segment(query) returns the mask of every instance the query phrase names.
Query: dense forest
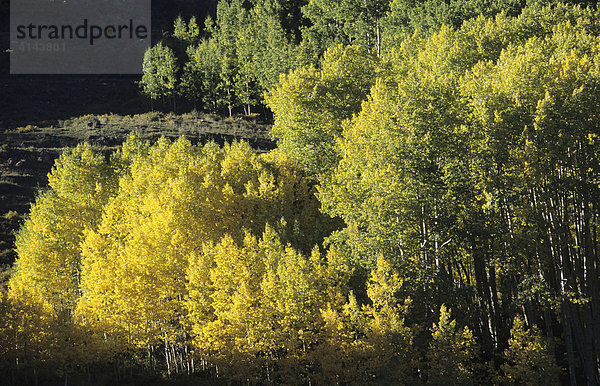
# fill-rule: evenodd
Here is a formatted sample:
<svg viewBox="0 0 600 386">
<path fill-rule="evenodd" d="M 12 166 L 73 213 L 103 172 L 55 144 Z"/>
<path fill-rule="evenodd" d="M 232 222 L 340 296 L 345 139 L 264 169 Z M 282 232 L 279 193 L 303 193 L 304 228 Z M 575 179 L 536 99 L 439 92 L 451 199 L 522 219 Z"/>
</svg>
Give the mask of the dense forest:
<svg viewBox="0 0 600 386">
<path fill-rule="evenodd" d="M 156 381 L 310 384 L 600 384 L 600 38 L 600 13 L 594 1 L 581 3 L 459 0 L 221 1 L 207 20 L 176 18 L 172 30 L 145 54 L 141 89 L 154 103 L 191 104 L 205 111 L 273 114 L 274 151 L 257 151 L 244 142 L 192 144 L 188 139 L 145 141 L 133 134 L 111 155 L 84 143 L 62 154 L 49 175 L 49 188 L 40 192 L 17 236 L 15 270 L 0 303 L 0 370 L 14 384 L 60 379 L 81 384 L 147 383 Z"/>
</svg>

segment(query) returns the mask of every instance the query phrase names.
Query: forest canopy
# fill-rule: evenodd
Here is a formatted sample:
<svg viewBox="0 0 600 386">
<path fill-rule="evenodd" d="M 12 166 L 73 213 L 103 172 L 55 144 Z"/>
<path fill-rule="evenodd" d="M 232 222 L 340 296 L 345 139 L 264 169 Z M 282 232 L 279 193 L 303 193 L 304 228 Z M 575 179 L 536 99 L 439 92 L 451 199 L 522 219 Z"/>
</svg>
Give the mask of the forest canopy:
<svg viewBox="0 0 600 386">
<path fill-rule="evenodd" d="M 116 378 L 131 374 L 191 374 L 247 383 L 522 384 L 597 383 L 599 378 L 600 342 L 599 225 L 600 205 L 600 15 L 597 9 L 559 3 L 546 6 L 494 1 L 496 8 L 476 8 L 476 2 L 367 2 L 364 9 L 343 1 L 331 9 L 318 0 L 294 9 L 295 3 L 257 2 L 250 7 L 235 1 L 219 3 L 216 21 L 206 21 L 207 36 L 199 32 L 196 20 L 177 20 L 173 38 L 187 42 L 178 53 L 167 44 L 155 46 L 153 56 L 170 59 L 185 77 L 172 83 L 193 91 L 209 106 L 258 103 L 258 95 L 275 116 L 272 132 L 279 148 L 260 155 L 246 143 L 194 145 L 184 138 L 147 144 L 133 135 L 109 158 L 85 143 L 62 155 L 49 176 L 49 189 L 39 195 L 17 238 L 17 269 L 0 304 L 0 342 L 5 370 L 31 374 L 54 368 L 54 374 L 87 374 L 88 378 L 113 365 Z M 243 27 L 272 38 L 273 46 L 295 53 L 293 58 L 243 40 L 257 37 Z M 256 72 L 258 62 L 274 74 Z M 182 51 L 190 55 L 191 61 L 181 64 Z"/>
</svg>

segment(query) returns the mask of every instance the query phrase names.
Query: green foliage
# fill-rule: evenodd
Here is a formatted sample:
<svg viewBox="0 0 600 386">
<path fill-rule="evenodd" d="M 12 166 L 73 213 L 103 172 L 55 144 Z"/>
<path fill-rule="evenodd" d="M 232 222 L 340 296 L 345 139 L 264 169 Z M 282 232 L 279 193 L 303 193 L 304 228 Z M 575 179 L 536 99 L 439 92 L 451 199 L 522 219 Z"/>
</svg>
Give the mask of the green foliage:
<svg viewBox="0 0 600 386">
<path fill-rule="evenodd" d="M 215 42 L 211 40 L 203 40 L 196 46 L 190 46 L 187 50 L 189 61 L 185 63 L 182 76 L 180 90 L 183 95 L 195 103 L 200 102 L 204 109 L 212 112 L 216 112 L 218 108 L 222 107 L 223 102 L 220 97 L 220 73 L 219 56 Z"/>
<path fill-rule="evenodd" d="M 491 20 L 495 17 L 512 20 L 520 14 L 547 14 L 546 6 L 563 7 L 559 1 L 477 0 L 344 0 L 333 3 L 323 0 L 257 0 L 252 2 L 221 0 L 216 3 L 216 14 L 204 19 L 204 28 L 199 28 L 202 21 L 193 16 L 187 21 L 180 16 L 175 19 L 172 33 L 166 32 L 159 44 L 164 47 L 152 49 L 144 60 L 144 78 L 141 84 L 144 93 L 153 99 L 182 96 L 197 107 L 212 111 L 227 108 L 231 116 L 233 110 L 243 107 L 244 114 L 251 114 L 253 108 L 265 104 L 264 94 L 277 85 L 280 76 L 302 65 L 320 66 L 326 52 L 340 45 L 362 46 L 366 51 L 375 56 L 392 52 L 416 31 L 423 36 L 430 36 L 444 26 L 459 28 L 473 20 Z M 504 27 L 508 32 L 519 25 L 512 22 Z M 176 63 L 164 50 L 165 46 L 172 50 Z M 596 2 L 575 1 L 589 6 Z M 528 26 L 534 29 L 541 27 L 542 23 Z M 474 36 L 479 40 L 490 35 Z"/>
<path fill-rule="evenodd" d="M 382 58 L 383 77 L 377 81 L 362 109 L 342 130 L 337 146 L 341 157 L 328 182 L 320 185 L 320 198 L 327 213 L 343 218 L 347 226 L 330 240 L 349 252 L 353 266 L 371 270 L 380 254 L 397 266 L 404 280 L 402 291 L 416 299 L 412 317 L 421 323 L 428 312 L 421 304 L 460 304 L 468 308 L 473 298 L 478 299 L 480 311 L 469 310 L 467 324 L 485 326 L 476 332 L 488 356 L 494 349 L 493 333 L 508 340 L 508 327 L 494 309 L 511 314 L 516 299 L 507 294 L 526 276 L 553 294 L 541 304 L 534 299 L 525 306 L 544 314 L 547 324 L 553 319 L 550 307 L 566 298 L 571 304 L 560 320 L 570 324 L 568 313 L 586 308 L 584 297 L 598 296 L 594 289 L 571 292 L 557 283 L 556 271 L 567 258 L 569 266 L 583 275 L 584 249 L 590 253 L 592 247 L 577 236 L 592 232 L 597 186 L 593 181 L 597 167 L 596 131 L 597 101 L 593 90 L 597 90 L 597 10 L 563 6 L 527 9 L 517 19 L 501 15 L 493 20 L 477 19 L 464 24 L 459 31 L 444 27 L 428 38 L 415 34 Z M 578 280 L 569 267 L 564 273 L 571 284 L 594 281 L 594 276 Z M 560 241 L 555 237 L 556 227 L 564 227 Z M 587 378 L 593 378 L 593 363 L 589 361 Z M 556 197 L 567 200 L 555 207 Z"/>
<path fill-rule="evenodd" d="M 306 45 L 311 55 L 319 57 L 329 48 L 342 44 L 361 45 L 368 48 L 371 53 L 378 55 L 380 51 L 382 35 L 381 27 L 382 21 L 389 9 L 390 0 L 370 0 L 366 1 L 346 0 L 333 3 L 322 0 L 312 0 L 301 9 L 304 14 L 312 24 L 303 29 L 303 45 Z"/>
<path fill-rule="evenodd" d="M 385 31 L 390 35 L 405 32 L 410 33 L 415 30 L 428 34 L 436 31 L 443 25 L 459 28 L 464 21 L 479 16 L 492 17 L 501 12 L 513 16 L 517 15 L 523 6 L 523 2 L 515 0 L 504 0 L 496 1 L 486 0 L 482 1 L 470 0 L 419 0 L 415 1 L 407 0 L 392 0 L 390 4 L 390 12 L 386 20 L 386 26 L 392 30 Z"/>
<path fill-rule="evenodd" d="M 182 41 L 187 44 L 191 44 L 195 43 L 198 39 L 200 34 L 200 30 L 195 16 L 192 16 L 187 25 L 180 15 L 174 20 L 173 33 L 173 37 Z"/>
<path fill-rule="evenodd" d="M 178 73 L 180 68 L 174 53 L 172 49 L 159 42 L 158 44 L 147 50 L 144 55 L 143 66 L 143 75 L 139 85 L 143 88 L 143 93 L 153 100 L 161 98 L 173 98 L 176 94 L 176 89 L 178 81 Z"/>
<path fill-rule="evenodd" d="M 271 134 L 278 140 L 279 148 L 297 162 L 312 176 L 327 175 L 339 160 L 340 155 L 336 147 L 336 140 L 341 133 L 343 121 L 348 119 L 360 110 L 361 103 L 373 85 L 378 60 L 359 46 L 344 47 L 340 45 L 327 52 L 320 70 L 310 67 L 299 69 L 281 77 L 280 84 L 266 96 L 267 103 L 274 113 L 275 121 Z"/>
<path fill-rule="evenodd" d="M 148 54 L 145 63 L 154 58 L 154 64 L 145 65 L 145 76 L 142 80 L 143 92 L 155 99 L 161 96 L 173 96 L 170 90 L 205 109 L 214 112 L 226 107 L 231 115 L 234 108 L 242 106 L 246 114 L 251 114 L 251 107 L 263 103 L 263 94 L 276 83 L 280 74 L 285 73 L 295 66 L 296 50 L 282 24 L 284 9 L 280 3 L 257 2 L 250 12 L 241 1 L 220 1 L 217 6 L 216 21 L 208 17 L 205 21 L 204 36 L 200 36 L 199 26 L 193 16 L 187 24 L 180 16 L 175 20 L 171 39 L 167 37 Z M 169 64 L 172 59 L 168 54 L 161 53 L 166 50 L 163 44 L 174 49 L 175 65 Z M 165 75 L 171 67 L 175 69 L 167 77 L 169 81 L 165 81 Z M 177 63 L 181 63 L 183 71 L 179 74 Z M 165 83 L 169 83 L 169 90 L 165 89 Z"/>
</svg>

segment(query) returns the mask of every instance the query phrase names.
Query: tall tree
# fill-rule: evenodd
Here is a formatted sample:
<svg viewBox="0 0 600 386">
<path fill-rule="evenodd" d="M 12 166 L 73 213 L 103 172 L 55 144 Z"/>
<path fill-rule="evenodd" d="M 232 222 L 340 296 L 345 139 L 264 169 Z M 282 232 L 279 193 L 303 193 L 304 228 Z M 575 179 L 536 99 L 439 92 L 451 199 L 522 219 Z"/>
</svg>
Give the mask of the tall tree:
<svg viewBox="0 0 600 386">
<path fill-rule="evenodd" d="M 106 162 L 103 155 L 93 150 L 89 144 L 83 144 L 62 154 L 56 163 L 48 177 L 50 190 L 41 194 L 33 205 L 28 219 L 17 235 L 16 245 L 18 257 L 16 264 L 16 272 L 10 283 L 11 288 L 20 288 L 25 292 L 28 288 L 36 293 L 40 293 L 44 300 L 54 307 L 56 311 L 63 312 L 66 317 L 70 317 L 80 293 L 81 269 L 81 254 L 80 243 L 83 239 L 86 231 L 95 229 L 100 220 L 103 206 L 116 192 L 117 174 L 111 165 Z"/>
<path fill-rule="evenodd" d="M 509 341 L 509 346 L 505 351 L 507 363 L 502 366 L 506 383 L 511 384 L 537 384 L 556 385 L 560 384 L 559 377 L 560 369 L 556 364 L 553 355 L 549 350 L 550 346 L 541 335 L 538 329 L 534 327 L 527 330 L 521 317 L 515 317 L 511 331 L 511 338 Z"/>
<path fill-rule="evenodd" d="M 336 139 L 342 131 L 342 122 L 360 110 L 361 103 L 366 97 L 374 81 L 377 64 L 377 59 L 358 46 L 338 46 L 328 51 L 323 61 L 321 70 L 311 67 L 299 69 L 281 77 L 280 84 L 267 95 L 266 102 L 275 114 L 275 123 L 272 130 L 273 135 L 278 141 L 280 148 L 296 161 L 312 176 L 327 175 L 335 165 L 340 156 L 336 148 Z"/>
<path fill-rule="evenodd" d="M 451 312 L 443 304 L 440 309 L 440 315 L 439 322 L 434 324 L 431 330 L 432 336 L 432 340 L 428 347 L 427 357 L 429 365 L 428 374 L 428 383 L 439 385 L 450 383 L 454 384 L 474 384 L 473 364 L 477 362 L 476 353 L 476 343 L 472 333 L 468 327 L 457 329 L 455 320 L 450 320 Z"/>
<path fill-rule="evenodd" d="M 178 75 L 180 68 L 174 53 L 172 49 L 161 42 L 145 51 L 143 65 L 143 75 L 140 84 L 144 94 L 148 96 L 152 101 L 165 98 L 173 100 L 177 93 Z"/>
</svg>

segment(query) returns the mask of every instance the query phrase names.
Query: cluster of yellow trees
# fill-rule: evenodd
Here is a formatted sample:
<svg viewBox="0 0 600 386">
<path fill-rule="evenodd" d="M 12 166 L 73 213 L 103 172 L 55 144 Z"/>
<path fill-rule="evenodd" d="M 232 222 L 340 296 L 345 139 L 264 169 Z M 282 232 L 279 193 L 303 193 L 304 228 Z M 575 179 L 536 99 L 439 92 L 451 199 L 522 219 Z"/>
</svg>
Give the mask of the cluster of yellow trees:
<svg viewBox="0 0 600 386">
<path fill-rule="evenodd" d="M 209 374 L 233 380 L 296 383 L 409 382 L 419 379 L 437 383 L 444 379 L 473 380 L 478 365 L 476 341 L 468 327 L 458 328 L 446 307 L 442 307 L 439 321 L 430 325 L 406 325 L 405 318 L 412 299 L 397 296 L 403 280 L 390 262 L 380 257 L 365 286 L 369 302 L 361 306 L 349 288 L 352 269 L 342 253 L 333 247 L 323 250 L 321 242 L 337 223 L 320 213 L 314 186 L 290 160 L 279 151 L 259 155 L 246 144 L 194 146 L 184 138 L 172 143 L 163 138 L 151 146 L 132 135 L 108 160 L 85 143 L 62 155 L 49 176 L 50 189 L 39 195 L 27 221 L 17 236 L 18 263 L 8 291 L 0 304 L 0 346 L 3 370 L 17 380 L 45 376 L 65 376 L 83 374 L 93 381 L 98 370 L 115 364 L 115 378 L 130 371 Z M 546 366 L 517 372 L 517 377 L 551 369 L 554 365 L 541 339 L 518 323 L 509 357 L 516 366 L 523 366 L 523 355 L 539 355 L 531 363 Z M 425 331 L 432 336 L 424 346 L 414 341 Z M 516 370 L 507 364 L 507 378 Z"/>
</svg>

